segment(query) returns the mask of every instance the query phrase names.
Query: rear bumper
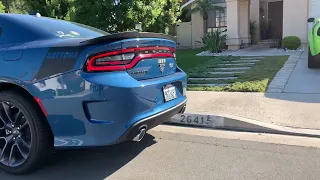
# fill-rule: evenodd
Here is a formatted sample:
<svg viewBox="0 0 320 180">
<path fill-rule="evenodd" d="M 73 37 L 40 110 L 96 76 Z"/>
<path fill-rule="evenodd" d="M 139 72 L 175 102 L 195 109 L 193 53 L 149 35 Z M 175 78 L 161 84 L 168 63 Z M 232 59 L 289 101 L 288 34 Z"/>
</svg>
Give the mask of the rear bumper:
<svg viewBox="0 0 320 180">
<path fill-rule="evenodd" d="M 102 146 L 114 144 L 129 139 L 139 126 L 146 125 L 148 129 L 169 120 L 173 116 L 183 110 L 186 99 L 185 91 L 187 84 L 187 78 L 185 73 L 181 71 L 168 76 L 147 80 L 135 81 L 127 72 L 98 73 L 82 74 L 81 70 L 59 76 L 39 82 L 33 85 L 35 91 L 31 93 L 40 99 L 45 108 L 48 113 L 47 119 L 55 139 L 55 148 Z M 168 102 L 164 102 L 163 90 L 163 86 L 170 83 L 176 86 L 177 98 Z"/>
<path fill-rule="evenodd" d="M 139 121 L 130 127 L 127 131 L 117 142 L 118 143 L 124 142 L 125 141 L 129 141 L 133 139 L 137 134 L 141 128 L 145 128 L 148 130 L 149 130 L 165 122 L 170 121 L 171 118 L 175 115 L 179 113 L 183 113 L 185 111 L 187 99 L 181 103 L 171 108 L 159 113 Z"/>
</svg>

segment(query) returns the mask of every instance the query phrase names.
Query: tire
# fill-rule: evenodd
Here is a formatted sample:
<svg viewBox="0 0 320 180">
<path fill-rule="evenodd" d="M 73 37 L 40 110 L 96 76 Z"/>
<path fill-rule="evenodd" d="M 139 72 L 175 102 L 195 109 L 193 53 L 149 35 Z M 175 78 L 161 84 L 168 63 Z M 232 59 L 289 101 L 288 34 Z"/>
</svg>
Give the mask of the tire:
<svg viewBox="0 0 320 180">
<path fill-rule="evenodd" d="M 4 91 L 0 93 L 0 104 L 2 112 L 3 113 L 5 109 L 12 111 L 13 108 L 16 108 L 22 111 L 21 119 L 26 119 L 23 121 L 29 123 L 23 127 L 20 125 L 19 136 L 8 141 L 4 140 L 7 144 L 13 140 L 14 146 L 16 143 L 16 147 L 12 148 L 10 152 L 13 154 L 18 154 L 14 148 L 18 148 L 18 138 L 21 138 L 20 142 L 27 142 L 21 137 L 26 136 L 31 139 L 29 142 L 22 145 L 21 146 L 28 147 L 26 151 L 29 153 L 21 153 L 22 152 L 19 147 L 20 157 L 25 157 L 20 161 L 24 161 L 17 166 L 9 165 L 11 161 L 17 161 L 18 158 L 10 155 L 9 157 L 14 157 L 6 163 L 0 162 L 0 169 L 1 169 L 8 173 L 17 175 L 26 174 L 32 172 L 36 170 L 44 164 L 49 156 L 52 155 L 53 146 L 53 142 L 51 136 L 49 126 L 43 114 L 40 109 L 35 102 L 31 101 L 34 99 L 29 98 L 22 93 L 17 91 Z M 3 107 L 7 106 L 5 103 L 9 104 L 11 109 Z M 24 132 L 22 128 L 26 129 L 27 126 L 28 133 Z M 13 117 L 17 121 L 19 114 Z M 12 135 L 16 135 L 16 131 L 12 130 Z M 0 156 L 1 154 L 1 143 L 0 145 Z M 6 131 L 4 136 L 8 136 Z M 8 126 L 2 126 L 5 128 Z M 23 120 L 18 120 L 21 122 Z M 27 156 L 24 154 L 29 154 Z M 26 156 L 21 155 L 23 154 Z"/>
<path fill-rule="evenodd" d="M 313 68 L 319 68 L 319 62 L 318 64 L 314 56 L 311 55 L 310 49 L 308 49 L 308 68 L 312 69 Z"/>
</svg>

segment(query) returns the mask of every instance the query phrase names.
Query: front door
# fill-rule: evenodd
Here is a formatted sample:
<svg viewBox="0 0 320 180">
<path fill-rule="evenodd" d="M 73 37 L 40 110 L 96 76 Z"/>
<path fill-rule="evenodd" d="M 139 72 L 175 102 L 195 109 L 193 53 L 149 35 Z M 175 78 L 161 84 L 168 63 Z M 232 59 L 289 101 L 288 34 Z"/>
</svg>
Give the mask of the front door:
<svg viewBox="0 0 320 180">
<path fill-rule="evenodd" d="M 269 39 L 273 39 L 281 37 L 282 33 L 283 21 L 283 1 L 280 1 L 276 2 L 269 2 L 268 5 L 268 37 Z"/>
</svg>

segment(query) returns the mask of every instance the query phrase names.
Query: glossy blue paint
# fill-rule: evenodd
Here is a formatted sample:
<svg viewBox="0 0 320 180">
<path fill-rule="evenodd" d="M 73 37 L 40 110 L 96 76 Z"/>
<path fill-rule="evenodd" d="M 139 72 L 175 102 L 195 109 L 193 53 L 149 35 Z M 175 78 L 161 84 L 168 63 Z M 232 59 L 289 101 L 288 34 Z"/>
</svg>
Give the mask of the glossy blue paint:
<svg viewBox="0 0 320 180">
<path fill-rule="evenodd" d="M 131 125 L 140 120 L 174 106 L 184 101 L 186 97 L 182 95 L 183 87 L 186 87 L 186 75 L 181 71 L 165 77 L 161 77 L 154 80 L 137 81 L 125 72 L 109 73 L 86 73 L 79 71 L 66 74 L 38 82 L 33 85 L 39 89 L 38 94 L 49 115 L 47 118 L 56 138 L 61 139 L 72 138 L 81 141 L 83 146 L 105 145 L 115 143 L 126 131 Z M 168 103 L 164 103 L 162 92 L 162 86 L 169 83 L 175 83 L 177 88 L 178 98 Z"/>
<path fill-rule="evenodd" d="M 113 144 L 134 124 L 148 117 L 155 115 L 173 107 L 185 101 L 187 97 L 182 93 L 186 87 L 187 78 L 185 73 L 177 66 L 174 58 L 166 58 L 165 72 L 161 73 L 158 66 L 158 58 L 145 59 L 139 62 L 133 69 L 125 71 L 90 73 L 84 71 L 85 63 L 90 56 L 100 53 L 133 47 L 156 46 L 176 47 L 175 42 L 166 39 L 154 38 L 136 38 L 123 40 L 110 43 L 83 45 L 82 41 L 96 37 L 86 38 L 62 38 L 55 37 L 45 32 L 41 32 L 35 27 L 31 27 L 20 21 L 14 21 L 22 16 L 24 20 L 31 18 L 26 15 L 12 16 L 0 14 L 0 25 L 3 30 L 0 40 L 0 83 L 6 82 L 15 84 L 25 89 L 33 96 L 39 98 L 48 114 L 47 119 L 53 133 L 56 147 L 91 146 L 97 146 Z M 170 83 L 175 86 L 178 98 L 169 102 L 164 102 L 162 87 Z M 77 58 L 66 58 L 61 60 L 64 56 L 48 54 L 52 52 L 63 52 L 63 50 L 77 52 Z M 68 70 L 59 71 L 64 65 L 56 64 L 58 61 L 68 63 L 75 61 Z M 49 71 L 56 69 L 48 76 L 39 76 L 41 70 Z M 24 38 L 17 32 L 17 28 L 25 31 Z M 146 70 L 146 74 L 131 74 L 140 70 Z M 13 37 L 9 32 L 17 33 L 17 37 Z"/>
</svg>

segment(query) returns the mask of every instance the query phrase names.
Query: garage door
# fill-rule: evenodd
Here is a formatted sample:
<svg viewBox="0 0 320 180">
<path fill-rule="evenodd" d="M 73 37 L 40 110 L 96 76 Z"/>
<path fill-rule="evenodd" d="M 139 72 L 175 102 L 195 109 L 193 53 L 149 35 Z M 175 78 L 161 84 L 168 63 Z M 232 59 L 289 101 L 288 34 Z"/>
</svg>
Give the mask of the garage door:
<svg viewBox="0 0 320 180">
<path fill-rule="evenodd" d="M 320 0 L 309 0 L 310 3 L 309 4 L 310 8 L 309 6 L 309 17 L 320 18 Z M 311 28 L 312 24 L 310 22 L 309 24 L 309 28 Z"/>
</svg>

